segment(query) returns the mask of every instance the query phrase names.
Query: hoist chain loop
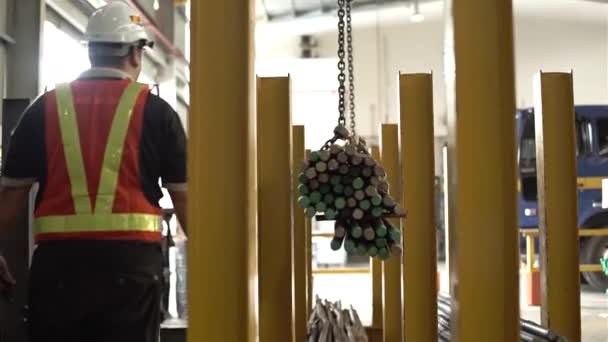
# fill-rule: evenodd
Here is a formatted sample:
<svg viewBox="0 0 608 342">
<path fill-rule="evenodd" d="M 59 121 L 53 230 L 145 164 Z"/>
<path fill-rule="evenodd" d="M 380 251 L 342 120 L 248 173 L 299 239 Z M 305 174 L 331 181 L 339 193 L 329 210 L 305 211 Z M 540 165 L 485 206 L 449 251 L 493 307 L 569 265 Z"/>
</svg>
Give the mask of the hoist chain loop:
<svg viewBox="0 0 608 342">
<path fill-rule="evenodd" d="M 339 85 L 338 91 L 339 99 L 338 112 L 339 110 L 339 119 L 338 121 L 339 125 L 346 126 L 346 121 L 345 114 L 346 110 L 345 99 L 345 94 L 346 90 L 345 85 L 346 78 L 345 71 L 346 67 L 345 58 L 345 17 L 346 13 L 345 8 L 345 0 L 338 0 L 338 60 L 338 67 L 339 73 L 338 77 Z"/>
<path fill-rule="evenodd" d="M 351 6 L 352 0 L 346 0 L 346 20 L 347 42 L 348 80 L 349 103 L 350 125 L 351 133 L 355 134 L 356 121 L 355 114 L 355 98 L 354 75 L 354 68 L 353 47 L 352 24 Z"/>
</svg>

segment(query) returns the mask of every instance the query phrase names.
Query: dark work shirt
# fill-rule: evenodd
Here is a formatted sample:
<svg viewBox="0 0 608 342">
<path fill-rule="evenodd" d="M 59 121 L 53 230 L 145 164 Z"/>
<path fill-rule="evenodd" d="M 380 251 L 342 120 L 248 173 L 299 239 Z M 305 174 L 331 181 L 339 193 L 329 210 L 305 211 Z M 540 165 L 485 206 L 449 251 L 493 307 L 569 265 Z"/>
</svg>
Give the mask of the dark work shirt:
<svg viewBox="0 0 608 342">
<path fill-rule="evenodd" d="M 187 185 L 186 170 L 186 135 L 178 115 L 167 102 L 153 94 L 149 94 L 144 108 L 143 123 L 140 145 L 140 169 L 142 190 L 148 200 L 157 207 L 162 194 L 159 184 L 159 178 L 167 189 L 179 191 L 185 191 Z M 53 268 L 52 264 L 58 270 L 65 266 L 66 260 L 70 259 L 70 268 L 79 267 L 81 271 L 98 272 L 102 269 L 115 272 L 156 273 L 161 251 L 157 243 L 149 243 L 133 241 L 51 241 L 40 243 L 34 258 L 34 264 L 40 264 L 42 258 L 46 266 L 37 269 Z M 29 185 L 35 182 L 39 183 L 37 205 L 45 188 L 45 182 L 47 175 L 47 158 L 45 144 L 45 95 L 42 95 L 27 108 L 11 136 L 8 149 L 3 157 L 2 163 L 1 184 L 7 186 L 18 186 Z"/>
<path fill-rule="evenodd" d="M 159 177 L 168 188 L 186 186 L 186 139 L 183 127 L 177 114 L 169 104 L 154 94 L 149 94 L 144 110 L 143 125 L 140 147 L 140 168 L 142 189 L 146 197 L 152 204 L 157 205 L 162 196 L 162 192 L 159 185 Z M 24 113 L 11 137 L 8 150 L 3 161 L 3 184 L 10 186 L 11 182 L 17 182 L 30 180 L 38 182 L 40 186 L 39 194 L 44 193 L 47 168 L 45 141 L 45 104 L 43 95 L 36 100 Z"/>
</svg>

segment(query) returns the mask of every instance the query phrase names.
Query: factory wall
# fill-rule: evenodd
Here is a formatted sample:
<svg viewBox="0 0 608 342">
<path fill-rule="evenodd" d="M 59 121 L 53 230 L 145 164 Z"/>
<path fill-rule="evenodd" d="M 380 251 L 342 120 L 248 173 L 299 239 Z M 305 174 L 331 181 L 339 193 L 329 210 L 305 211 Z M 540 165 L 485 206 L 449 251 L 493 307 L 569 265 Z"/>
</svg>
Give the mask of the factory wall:
<svg viewBox="0 0 608 342">
<path fill-rule="evenodd" d="M 392 23 L 378 28 L 374 25 L 361 28 L 356 26 L 354 30 L 356 70 L 355 74 L 359 133 L 365 136 L 377 136 L 379 122 L 398 122 L 398 72 L 434 72 L 434 94 L 437 174 L 441 171 L 440 149 L 447 133 L 445 122 L 446 107 L 443 74 L 443 24 L 441 16 L 419 23 L 412 23 L 404 19 L 402 24 Z M 532 78 L 538 70 L 553 71 L 574 71 L 574 84 L 575 100 L 577 104 L 608 103 L 608 25 L 604 22 L 590 21 L 586 22 L 547 17 L 520 16 L 515 18 L 516 81 L 517 107 L 533 106 Z M 299 54 L 299 36 L 283 32 L 276 28 L 257 35 L 257 59 L 262 60 L 297 58 Z M 312 34 L 317 38 L 319 58 L 335 57 L 337 49 L 335 30 Z"/>
</svg>

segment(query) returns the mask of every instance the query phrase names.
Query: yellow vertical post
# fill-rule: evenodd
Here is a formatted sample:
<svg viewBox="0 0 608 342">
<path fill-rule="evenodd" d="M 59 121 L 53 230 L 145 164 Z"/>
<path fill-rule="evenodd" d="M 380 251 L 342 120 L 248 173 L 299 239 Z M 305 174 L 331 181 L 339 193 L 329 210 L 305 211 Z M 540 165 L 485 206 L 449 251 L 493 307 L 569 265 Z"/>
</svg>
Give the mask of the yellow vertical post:
<svg viewBox="0 0 608 342">
<path fill-rule="evenodd" d="M 307 315 L 310 315 L 314 306 L 313 300 L 313 289 L 314 285 L 313 280 L 314 280 L 312 272 L 312 219 L 306 218 L 305 222 L 306 240 L 306 254 L 307 276 L 307 304 L 306 309 Z M 304 153 L 307 159 L 311 151 L 307 149 Z"/>
<path fill-rule="evenodd" d="M 526 268 L 528 272 L 533 272 L 535 269 L 534 265 L 535 259 L 535 239 L 533 235 L 527 235 L 526 237 L 526 241 L 527 259 L 526 257 L 527 268 Z"/>
<path fill-rule="evenodd" d="M 545 326 L 558 332 L 572 342 L 581 341 L 580 299 L 577 214 L 576 161 L 575 152 L 576 148 L 574 123 L 575 121 L 572 73 L 540 73 L 536 76 L 534 85 L 535 95 L 535 119 L 540 241 L 541 297 L 541 319 Z"/>
<path fill-rule="evenodd" d="M 405 332 L 403 341 L 437 341 L 437 278 L 436 239 L 434 169 L 433 87 L 431 74 L 401 74 L 400 79 L 400 114 L 402 177 L 403 204 L 408 210 L 409 214 L 404 223 L 403 239 L 405 244 L 403 259 L 404 270 L 403 277 L 403 284 Z"/>
<path fill-rule="evenodd" d="M 402 341 L 402 316 L 401 279 L 401 256 L 392 256 L 391 258 L 382 262 L 383 270 L 383 334 L 385 342 Z M 391 194 L 397 202 L 401 202 L 401 190 L 399 154 L 399 126 L 396 124 L 382 124 L 381 129 L 381 162 L 387 173 L 387 179 L 391 188 Z M 396 227 L 400 227 L 400 219 L 393 219 L 392 222 Z"/>
<path fill-rule="evenodd" d="M 383 326 L 383 278 L 382 262 L 378 258 L 374 258 L 371 260 L 372 290 L 372 326 L 381 329 Z M 375 146 L 371 148 L 373 158 L 376 160 L 381 160 L 379 147 Z"/>
<path fill-rule="evenodd" d="M 252 341 L 257 332 L 255 298 L 248 281 L 256 277 L 254 264 L 248 253 L 255 249 L 255 221 L 251 219 L 256 211 L 255 178 L 255 124 L 253 94 L 255 88 L 253 68 L 253 1 L 227 0 L 222 2 L 206 1 L 192 2 L 192 51 L 191 70 L 193 75 L 206 75 L 192 78 L 188 175 L 189 179 L 189 264 L 188 270 L 189 290 L 189 317 L 193 323 L 188 330 L 188 341 Z M 228 23 L 218 12 L 233 19 Z M 217 40 L 218 34 L 225 39 Z"/>
<path fill-rule="evenodd" d="M 451 282 L 453 298 L 452 339 L 457 342 L 480 341 L 511 342 L 519 340 L 518 269 L 519 250 L 517 225 L 516 194 L 515 102 L 512 0 L 446 0 L 445 64 L 448 116 L 448 139 L 450 166 L 450 246 L 452 269 Z"/>
<path fill-rule="evenodd" d="M 298 195 L 297 188 L 299 183 L 298 176 L 298 172 L 293 171 L 293 184 L 292 191 L 294 195 L 292 204 L 293 208 L 292 255 L 292 268 L 293 296 L 292 300 L 293 306 L 293 342 L 304 342 L 306 337 L 308 292 L 307 287 L 308 267 L 306 263 L 307 234 L 305 225 L 307 220 L 303 211 L 298 207 L 297 202 Z M 293 158 L 292 163 L 296 168 L 305 158 L 305 128 L 301 125 L 293 126 L 292 136 L 293 138 L 292 154 Z"/>
<path fill-rule="evenodd" d="M 449 209 L 449 182 L 450 178 L 449 169 L 448 147 L 444 145 L 442 148 L 442 168 L 443 182 L 442 186 L 443 196 L 443 219 L 444 233 L 443 231 L 444 239 L 444 247 L 445 263 L 447 270 L 442 276 L 446 278 L 447 288 L 443 290 L 451 295 L 450 286 L 450 270 L 452 264 L 450 258 L 450 242 Z"/>
<path fill-rule="evenodd" d="M 290 77 L 274 77 L 272 78 L 258 78 L 257 89 L 258 93 L 257 114 L 258 186 L 258 215 L 259 249 L 258 255 L 259 269 L 259 341 L 292 341 L 292 284 L 291 249 L 292 237 L 291 233 L 292 221 L 292 138 L 290 88 Z"/>
</svg>

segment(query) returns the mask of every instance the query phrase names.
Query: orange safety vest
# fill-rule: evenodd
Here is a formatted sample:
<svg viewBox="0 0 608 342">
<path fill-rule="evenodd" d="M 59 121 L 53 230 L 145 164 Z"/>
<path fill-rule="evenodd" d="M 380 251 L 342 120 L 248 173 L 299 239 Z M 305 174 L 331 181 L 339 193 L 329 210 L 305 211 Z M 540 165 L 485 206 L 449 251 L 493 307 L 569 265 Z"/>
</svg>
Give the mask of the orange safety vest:
<svg viewBox="0 0 608 342">
<path fill-rule="evenodd" d="M 61 84 L 45 96 L 45 136 L 47 171 L 44 192 L 40 194 L 38 204 L 34 214 L 35 241 L 75 239 L 160 241 L 161 209 L 146 198 L 142 190 L 140 174 L 140 140 L 142 132 L 144 108 L 149 91 L 147 86 L 125 80 L 78 80 L 68 84 Z"/>
</svg>

